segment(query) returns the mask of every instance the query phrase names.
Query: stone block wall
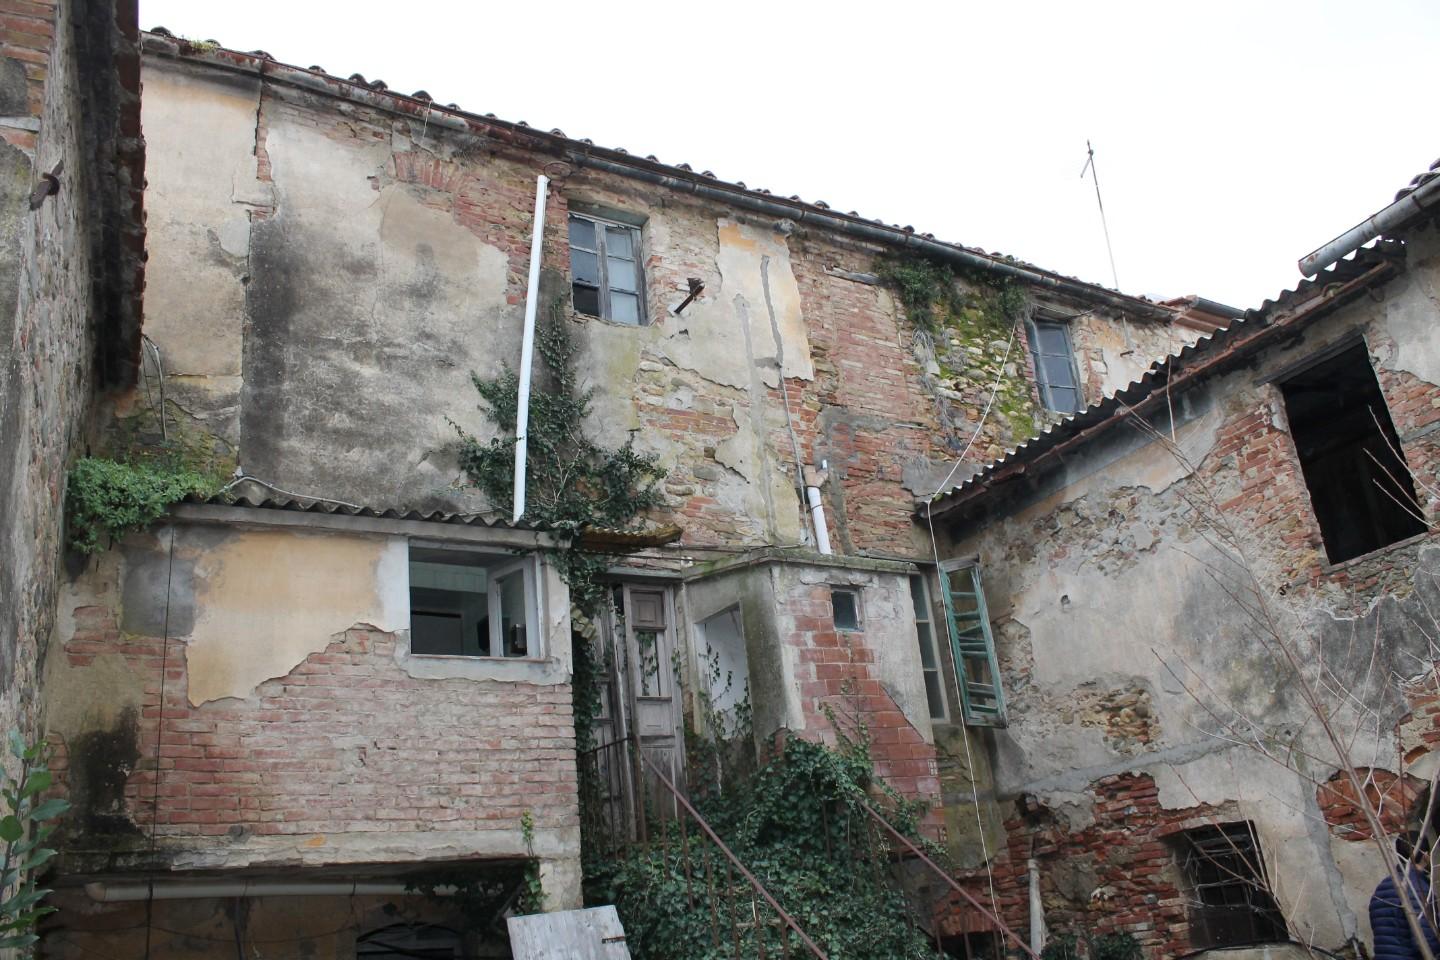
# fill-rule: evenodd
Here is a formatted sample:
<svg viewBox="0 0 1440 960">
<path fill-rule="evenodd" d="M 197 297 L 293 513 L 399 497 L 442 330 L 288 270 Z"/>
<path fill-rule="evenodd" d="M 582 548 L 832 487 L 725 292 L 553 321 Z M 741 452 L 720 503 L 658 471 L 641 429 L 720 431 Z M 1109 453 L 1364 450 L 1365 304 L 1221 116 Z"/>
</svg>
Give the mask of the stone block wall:
<svg viewBox="0 0 1440 960">
<path fill-rule="evenodd" d="M 53 631 L 62 558 L 64 473 L 87 439 L 93 396 L 98 387 L 132 378 L 139 345 L 135 299 L 139 293 L 143 146 L 138 133 L 139 73 L 134 1 L 16 0 L 0 3 L 0 181 L 0 557 L 0 730 L 17 728 L 34 737 L 40 701 L 37 673 Z M 61 165 L 57 190 L 32 209 L 32 191 Z"/>
</svg>

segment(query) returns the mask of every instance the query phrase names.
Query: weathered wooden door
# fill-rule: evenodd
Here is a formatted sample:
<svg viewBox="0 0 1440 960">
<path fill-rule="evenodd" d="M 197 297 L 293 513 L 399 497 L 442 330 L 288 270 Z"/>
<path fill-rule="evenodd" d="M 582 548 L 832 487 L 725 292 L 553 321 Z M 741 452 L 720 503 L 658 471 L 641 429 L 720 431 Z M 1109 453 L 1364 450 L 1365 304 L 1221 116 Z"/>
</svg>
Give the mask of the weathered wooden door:
<svg viewBox="0 0 1440 960">
<path fill-rule="evenodd" d="M 627 584 L 620 589 L 620 619 L 617 639 L 623 640 L 625 676 L 628 685 L 629 731 L 642 754 L 659 767 L 676 786 L 683 785 L 683 741 L 681 733 L 681 707 L 676 676 L 676 648 L 673 608 L 669 592 L 663 588 Z M 655 809 L 668 808 L 671 804 L 667 793 L 654 782 L 647 769 L 642 781 L 649 785 L 650 797 Z"/>
</svg>

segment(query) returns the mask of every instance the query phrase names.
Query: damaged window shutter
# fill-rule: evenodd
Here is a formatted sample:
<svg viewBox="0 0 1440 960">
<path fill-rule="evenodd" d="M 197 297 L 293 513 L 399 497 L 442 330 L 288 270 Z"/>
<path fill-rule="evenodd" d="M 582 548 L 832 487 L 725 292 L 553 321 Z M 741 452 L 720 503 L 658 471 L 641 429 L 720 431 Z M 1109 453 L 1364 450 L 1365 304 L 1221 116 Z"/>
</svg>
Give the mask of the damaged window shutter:
<svg viewBox="0 0 1440 960">
<path fill-rule="evenodd" d="M 984 596 L 978 564 L 967 564 L 944 570 L 943 596 L 964 720 L 967 724 L 979 726 L 1003 726 L 1005 722 L 1005 707 L 992 631 Z"/>
</svg>

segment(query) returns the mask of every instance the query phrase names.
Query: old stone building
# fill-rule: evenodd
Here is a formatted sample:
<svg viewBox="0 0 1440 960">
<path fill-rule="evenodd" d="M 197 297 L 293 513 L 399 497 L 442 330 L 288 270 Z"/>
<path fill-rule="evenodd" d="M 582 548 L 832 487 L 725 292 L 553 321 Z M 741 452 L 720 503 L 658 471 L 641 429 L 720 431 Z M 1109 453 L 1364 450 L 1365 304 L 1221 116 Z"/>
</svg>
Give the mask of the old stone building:
<svg viewBox="0 0 1440 960">
<path fill-rule="evenodd" d="M 1159 365 L 1140 381 L 1002 458 L 920 511 L 946 534 L 945 578 L 965 593 L 982 580 L 994 661 L 959 672 L 976 679 L 993 666 L 1008 705 L 1006 725 L 969 732 L 972 764 L 954 763 L 944 781 L 965 812 L 952 839 L 1013 924 L 1028 930 L 1039 913 L 1054 930 L 1095 929 L 1133 932 L 1160 957 L 1216 945 L 1287 940 L 1336 951 L 1369 943 L 1367 901 L 1385 869 L 1346 766 L 1351 764 L 1387 830 L 1401 830 L 1410 805 L 1435 776 L 1436 517 L 1440 504 L 1440 380 L 1435 337 L 1440 250 L 1424 199 L 1407 187 L 1387 239 L 1365 248 Z"/>
<path fill-rule="evenodd" d="M 580 767 L 630 742 L 644 759 L 631 807 L 666 799 L 659 782 L 690 777 L 687 735 L 720 733 L 753 762 L 786 736 L 833 741 L 837 715 L 866 729 L 877 774 L 920 803 L 965 881 L 1016 931 L 1130 931 L 1158 958 L 1246 938 L 1343 946 L 1366 938 L 1363 903 L 1381 868 L 1347 784 L 1315 736 L 1313 688 L 1324 693 L 1394 825 L 1425 778 L 1440 692 L 1423 681 L 1436 558 L 1424 553 L 1437 505 L 1434 243 L 1422 220 L 1259 309 L 1243 313 L 1196 296 L 1155 303 L 881 221 L 432 101 L 373 81 L 134 29 L 132 3 L 17 4 L 5 51 L 28 100 L 6 135 L 15 168 L 3 200 L 17 305 L 0 387 L 6 561 L 0 584 L 8 719 L 54 745 L 58 793 L 70 798 L 44 954 L 191 957 L 241 945 L 271 956 L 508 955 L 502 927 L 467 927 L 452 898 L 416 888 L 494 885 L 498 914 L 532 878 L 550 911 L 581 904 Z M 579 542 L 608 557 L 606 612 L 586 617 L 573 603 L 556 547 L 571 536 L 481 492 L 461 461 L 459 435 L 510 442 L 475 388 L 522 366 L 527 316 L 568 334 L 592 414 L 576 427 L 595 443 L 655 458 L 660 502 L 625 529 L 583 528 Z M 130 459 L 161 449 L 225 482 L 90 555 L 63 548 L 63 475 L 82 456 Z M 945 948 L 957 956 L 998 947 L 992 921 L 920 882 Z M 1238 887 L 1197 876 L 1220 843 L 1256 875 Z M 575 687 L 585 650 L 602 666 L 595 690 Z M 60 194 L 29 204 L 63 156 Z M 1208 909 L 1218 896 L 1248 897 L 1240 912 Z M 1272 662 L 1288 648 L 1302 652 L 1288 674 Z"/>
<path fill-rule="evenodd" d="M 747 703 L 748 732 L 761 748 L 779 732 L 827 738 L 830 706 L 858 714 L 874 733 L 877 770 L 903 793 L 939 803 L 933 719 L 946 715 L 934 667 L 940 615 L 924 582 L 928 539 L 909 518 L 915 498 L 934 494 L 962 451 L 973 465 L 1140 375 L 1152 361 L 1229 320 L 1210 303 L 1153 304 L 987 253 L 690 171 L 385 90 L 383 85 L 156 34 L 144 37 L 142 125 L 147 146 L 145 334 L 151 357 L 135 390 L 108 399 L 105 439 L 116 447 L 163 438 L 235 472 L 223 498 L 185 505 L 89 562 L 62 593 L 46 725 L 76 810 L 62 858 L 55 956 L 83 950 L 120 928 L 179 957 L 197 937 L 304 937 L 321 915 L 344 929 L 307 947 L 343 957 L 376 926 L 434 918 L 429 902 L 400 895 L 403 881 L 449 868 L 538 862 L 548 908 L 579 904 L 570 608 L 564 584 L 542 552 L 551 541 L 462 483 L 453 430 L 493 436 L 470 381 L 519 365 L 537 176 L 545 176 L 538 312 L 570 327 L 594 409 L 586 431 L 659 460 L 663 500 L 612 571 L 620 617 L 594 624 L 598 643 L 617 652 L 601 739 L 632 737 L 670 774 L 684 773 L 683 730 L 702 721 L 700 704 Z M 949 264 L 930 316 L 911 316 L 895 298 L 896 274 L 933 260 Z M 726 689 L 707 689 L 710 661 L 725 661 Z M 307 894 L 303 914 L 282 899 Z"/>
</svg>

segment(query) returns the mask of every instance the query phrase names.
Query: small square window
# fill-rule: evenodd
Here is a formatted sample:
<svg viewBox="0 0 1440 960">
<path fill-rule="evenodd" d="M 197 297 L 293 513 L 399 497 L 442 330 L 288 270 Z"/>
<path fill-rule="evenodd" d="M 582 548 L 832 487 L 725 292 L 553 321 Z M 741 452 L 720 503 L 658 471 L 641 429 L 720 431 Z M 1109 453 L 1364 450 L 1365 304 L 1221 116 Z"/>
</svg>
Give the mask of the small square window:
<svg viewBox="0 0 1440 960">
<path fill-rule="evenodd" d="M 859 631 L 861 627 L 859 597 L 858 591 L 850 589 L 831 588 L 831 598 L 834 624 L 837 630 L 846 631 Z"/>
<path fill-rule="evenodd" d="M 510 658 L 532 658 L 540 656 L 536 641 L 535 586 L 533 561 L 450 549 L 411 547 L 409 565 L 411 653 L 418 655 Z"/>
<path fill-rule="evenodd" d="M 1068 325 L 1064 323 L 1041 321 L 1030 322 L 1029 336 L 1038 387 L 1043 405 L 1051 411 L 1068 414 L 1084 410 L 1083 398 L 1080 390 Z"/>
<path fill-rule="evenodd" d="M 571 212 L 569 220 L 569 238 L 573 305 L 577 312 L 627 325 L 641 325 L 645 323 L 640 231 L 638 227 Z"/>
</svg>

